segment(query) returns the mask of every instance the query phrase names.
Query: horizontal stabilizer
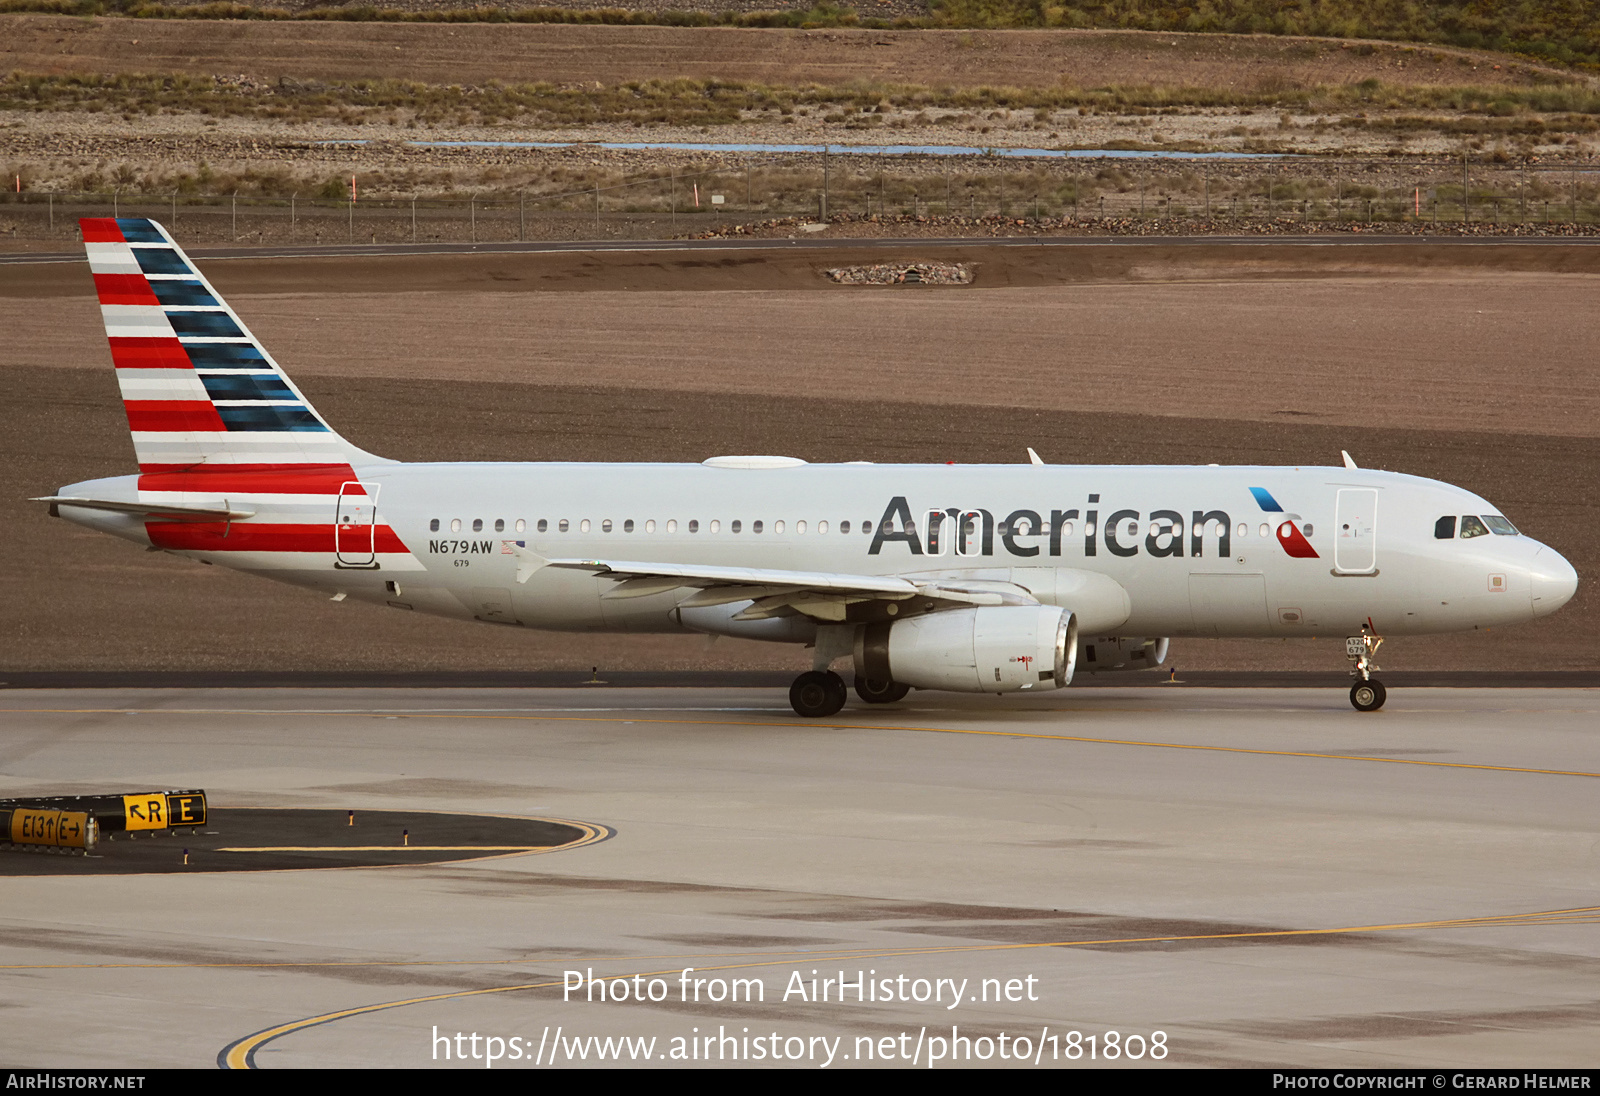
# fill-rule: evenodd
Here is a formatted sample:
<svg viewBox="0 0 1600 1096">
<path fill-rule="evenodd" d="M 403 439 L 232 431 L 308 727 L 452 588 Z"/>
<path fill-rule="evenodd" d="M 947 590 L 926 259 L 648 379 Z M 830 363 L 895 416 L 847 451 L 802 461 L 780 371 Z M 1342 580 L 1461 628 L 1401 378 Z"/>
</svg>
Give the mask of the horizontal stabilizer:
<svg viewBox="0 0 1600 1096">
<path fill-rule="evenodd" d="M 29 500 L 50 504 L 52 516 L 58 507 L 64 506 L 137 515 L 157 520 L 188 521 L 230 521 L 246 519 L 254 516 L 255 511 L 235 510 L 227 507 L 226 502 L 219 508 L 164 504 L 103 500 L 66 496 L 45 496 Z"/>
</svg>

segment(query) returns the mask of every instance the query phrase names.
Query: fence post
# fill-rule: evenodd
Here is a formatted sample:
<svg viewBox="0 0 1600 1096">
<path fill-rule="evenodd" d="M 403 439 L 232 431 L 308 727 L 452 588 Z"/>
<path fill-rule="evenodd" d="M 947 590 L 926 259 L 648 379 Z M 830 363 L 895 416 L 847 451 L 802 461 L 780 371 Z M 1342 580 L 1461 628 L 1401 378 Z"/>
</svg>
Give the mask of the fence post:
<svg viewBox="0 0 1600 1096">
<path fill-rule="evenodd" d="M 297 221 L 297 212 L 296 207 L 297 191 L 291 194 L 291 236 L 295 229 Z"/>
<path fill-rule="evenodd" d="M 49 227 L 53 232 L 53 192 L 48 197 L 48 205 Z"/>
<path fill-rule="evenodd" d="M 469 199 L 470 242 L 476 244 L 475 215 L 475 196 L 471 196 Z"/>
<path fill-rule="evenodd" d="M 235 242 L 238 239 L 237 226 L 237 190 L 232 194 L 232 235 Z"/>
<path fill-rule="evenodd" d="M 416 199 L 414 195 L 411 201 L 411 233 L 413 245 L 417 242 Z"/>
<path fill-rule="evenodd" d="M 676 176 L 675 167 L 671 169 L 670 180 L 671 223 L 674 230 L 676 225 Z"/>
<path fill-rule="evenodd" d="M 1462 224 L 1466 225 L 1469 221 L 1470 199 L 1468 173 L 1468 156 L 1464 151 L 1463 156 L 1463 192 L 1462 196 L 1463 208 Z"/>
<path fill-rule="evenodd" d="M 823 189 L 821 209 L 821 220 L 826 222 L 828 218 L 828 206 L 830 175 L 830 164 L 827 143 L 824 147 L 824 170 Z"/>
<path fill-rule="evenodd" d="M 352 190 L 348 203 L 348 236 L 349 242 L 353 243 L 354 236 L 353 230 L 354 194 Z"/>
</svg>

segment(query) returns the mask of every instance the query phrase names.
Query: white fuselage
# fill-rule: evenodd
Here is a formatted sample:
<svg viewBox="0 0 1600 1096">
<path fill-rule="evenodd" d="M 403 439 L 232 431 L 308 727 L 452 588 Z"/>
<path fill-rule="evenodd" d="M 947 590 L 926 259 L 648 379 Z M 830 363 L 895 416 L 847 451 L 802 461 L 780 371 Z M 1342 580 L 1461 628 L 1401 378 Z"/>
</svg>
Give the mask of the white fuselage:
<svg viewBox="0 0 1600 1096">
<path fill-rule="evenodd" d="M 353 469 L 375 507 L 339 515 L 328 497 L 140 495 L 135 476 L 72 485 L 63 494 L 230 507 L 252 515 L 232 523 L 224 541 L 188 542 L 177 533 L 185 524 L 62 506 L 64 518 L 190 556 L 355 599 L 433 614 L 546 629 L 630 631 L 709 631 L 805 643 L 816 627 L 802 618 L 737 622 L 738 605 L 680 612 L 688 587 L 618 598 L 613 577 L 554 567 L 519 573 L 519 549 L 550 558 L 642 561 L 868 575 L 942 575 L 1021 586 L 1042 603 L 1076 610 L 1084 635 L 1283 637 L 1357 633 L 1364 624 L 1386 635 L 1440 633 L 1516 623 L 1553 611 L 1572 596 L 1577 576 L 1559 553 L 1522 534 L 1436 537 L 1438 518 L 1497 514 L 1485 500 L 1447 484 L 1399 474 L 1350 468 L 846 464 L 740 468 L 679 464 L 380 464 Z M 256 538 L 257 530 L 291 527 L 312 532 L 296 543 Z"/>
</svg>

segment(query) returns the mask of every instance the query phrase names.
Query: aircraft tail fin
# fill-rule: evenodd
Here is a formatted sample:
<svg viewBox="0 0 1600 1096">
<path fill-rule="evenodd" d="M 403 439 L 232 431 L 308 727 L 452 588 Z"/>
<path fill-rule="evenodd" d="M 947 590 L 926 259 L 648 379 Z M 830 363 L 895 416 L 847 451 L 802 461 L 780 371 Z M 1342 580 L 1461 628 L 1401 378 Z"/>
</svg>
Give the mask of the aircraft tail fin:
<svg viewBox="0 0 1600 1096">
<path fill-rule="evenodd" d="M 161 225 L 145 218 L 94 218 L 79 221 L 142 473 L 209 471 L 260 472 L 383 462 L 335 433 Z"/>
</svg>

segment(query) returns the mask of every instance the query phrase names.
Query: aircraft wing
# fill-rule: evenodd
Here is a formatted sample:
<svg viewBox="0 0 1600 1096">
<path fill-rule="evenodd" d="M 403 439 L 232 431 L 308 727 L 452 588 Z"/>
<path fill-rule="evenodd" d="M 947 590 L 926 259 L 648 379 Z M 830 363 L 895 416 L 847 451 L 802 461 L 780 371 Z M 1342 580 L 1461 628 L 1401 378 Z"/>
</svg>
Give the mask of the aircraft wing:
<svg viewBox="0 0 1600 1096">
<path fill-rule="evenodd" d="M 1009 583 L 981 580 L 969 582 L 901 576 L 884 576 L 600 559 L 546 559 L 519 546 L 518 582 L 524 582 L 544 566 L 583 570 L 619 580 L 601 596 L 611 599 L 646 596 L 686 588 L 696 590 L 679 604 L 683 609 L 747 601 L 752 603 L 733 618 L 750 620 L 798 614 L 824 621 L 844 621 L 850 604 L 871 601 L 921 601 L 918 611 L 976 605 L 1033 605 L 1039 602 L 1022 587 Z"/>
</svg>

